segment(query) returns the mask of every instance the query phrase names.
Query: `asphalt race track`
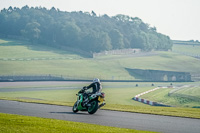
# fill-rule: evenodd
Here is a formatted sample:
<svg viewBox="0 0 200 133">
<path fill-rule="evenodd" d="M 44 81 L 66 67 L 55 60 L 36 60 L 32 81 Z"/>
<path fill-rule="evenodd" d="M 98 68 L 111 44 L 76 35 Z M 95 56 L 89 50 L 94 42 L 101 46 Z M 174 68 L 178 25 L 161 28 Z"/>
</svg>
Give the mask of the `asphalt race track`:
<svg viewBox="0 0 200 133">
<path fill-rule="evenodd" d="M 27 103 L 12 101 L 0 100 L 0 112 L 3 113 L 16 114 L 30 116 L 34 116 L 46 118 L 50 118 L 64 120 L 80 122 L 96 124 L 116 127 L 127 128 L 141 130 L 154 131 L 168 133 L 199 133 L 200 131 L 200 119 L 195 119 L 185 118 L 154 115 L 135 113 L 121 112 L 116 111 L 100 110 L 97 111 L 96 114 L 91 115 L 86 112 L 83 112 L 73 113 L 71 107 L 63 106 L 49 105 L 43 104 Z"/>
</svg>

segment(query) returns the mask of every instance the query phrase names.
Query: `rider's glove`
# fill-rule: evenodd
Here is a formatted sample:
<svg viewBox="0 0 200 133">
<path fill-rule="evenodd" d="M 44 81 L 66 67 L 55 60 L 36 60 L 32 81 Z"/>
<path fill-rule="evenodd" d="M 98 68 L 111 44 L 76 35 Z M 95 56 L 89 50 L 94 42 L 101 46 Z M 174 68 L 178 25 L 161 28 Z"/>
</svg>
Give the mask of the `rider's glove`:
<svg viewBox="0 0 200 133">
<path fill-rule="evenodd" d="M 85 86 L 84 85 L 83 90 L 86 90 L 88 88 Z"/>
</svg>

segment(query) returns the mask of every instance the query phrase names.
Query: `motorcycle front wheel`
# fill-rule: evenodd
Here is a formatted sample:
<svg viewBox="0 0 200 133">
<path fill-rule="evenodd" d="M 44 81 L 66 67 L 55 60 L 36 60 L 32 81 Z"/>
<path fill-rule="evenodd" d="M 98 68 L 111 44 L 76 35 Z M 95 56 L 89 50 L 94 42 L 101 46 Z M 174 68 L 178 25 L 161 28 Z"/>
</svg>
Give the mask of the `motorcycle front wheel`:
<svg viewBox="0 0 200 133">
<path fill-rule="evenodd" d="M 78 102 L 76 101 L 72 109 L 72 110 L 74 113 L 78 112 Z"/>
<path fill-rule="evenodd" d="M 99 101 L 95 100 L 90 102 L 91 106 L 89 107 L 88 108 L 88 113 L 90 114 L 94 114 L 98 109 L 98 102 Z"/>
</svg>

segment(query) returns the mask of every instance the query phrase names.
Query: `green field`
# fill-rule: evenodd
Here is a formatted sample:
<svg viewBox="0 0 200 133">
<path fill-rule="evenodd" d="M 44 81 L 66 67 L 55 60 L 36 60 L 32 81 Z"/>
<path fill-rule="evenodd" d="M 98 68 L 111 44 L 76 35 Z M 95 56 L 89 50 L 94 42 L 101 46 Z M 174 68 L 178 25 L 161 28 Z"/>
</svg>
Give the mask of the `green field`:
<svg viewBox="0 0 200 133">
<path fill-rule="evenodd" d="M 4 92 L 3 90 L 0 94 L 0 98 L 5 98 L 18 99 L 30 101 L 40 99 L 37 101 L 45 102 L 54 103 L 56 102 L 64 105 L 70 103 L 70 105 L 74 105 L 73 104 L 76 100 L 76 96 L 75 94 L 84 86 L 90 85 L 88 84 L 90 83 L 71 84 L 67 82 L 66 81 L 65 85 L 61 85 L 55 86 L 56 85 L 50 86 L 52 85 L 42 86 L 25 86 L 5 87 L 0 87 L 4 90 L 7 90 L 12 89 L 12 91 L 8 92 Z M 103 90 L 106 94 L 106 103 L 109 104 L 131 105 L 137 105 L 146 106 L 146 105 L 133 101 L 132 98 L 136 95 L 140 93 L 153 88 L 150 83 L 133 83 L 130 82 L 126 83 L 114 83 L 104 82 L 102 83 L 103 89 Z M 24 88 L 28 91 L 21 91 L 22 88 Z M 141 87 L 136 87 L 136 84 L 137 84 Z M 49 88 L 51 88 L 54 90 L 49 90 Z M 170 83 L 166 83 L 166 85 L 169 84 Z M 60 88 L 65 88 L 63 89 L 59 89 Z M 42 89 L 44 90 L 40 90 L 40 88 Z M 55 88 L 56 88 L 58 89 L 54 89 Z M 118 100 L 115 99 L 117 98 Z"/>
<path fill-rule="evenodd" d="M 196 45 L 192 46 L 194 45 L 174 45 L 172 49 L 173 51 L 177 51 L 188 54 L 195 55 L 200 55 L 200 46 Z"/>
<path fill-rule="evenodd" d="M 26 116 L 17 115 L 5 114 L 0 113 L 0 132 L 3 133 L 28 133 L 35 133 L 39 132 L 44 133 L 65 133 L 63 132 L 72 133 L 93 133 L 94 131 L 97 133 L 107 133 L 105 132 L 114 133 L 152 133 L 149 131 L 142 131 L 130 129 L 120 128 L 113 127 L 103 126 L 92 124 L 88 124 L 84 123 L 67 121 L 51 119 L 42 118 Z"/>
<path fill-rule="evenodd" d="M 175 88 L 166 88 L 160 89 L 150 93 L 143 95 L 142 98 L 147 99 L 153 101 L 154 101 L 168 105 L 179 107 L 193 107 L 200 108 L 200 85 L 193 87 L 192 86 L 180 88 L 181 89 Z"/>
<path fill-rule="evenodd" d="M 190 87 L 184 87 L 184 88 L 179 90 L 174 93 L 175 94 L 179 93 L 177 94 L 179 94 L 191 96 L 198 97 L 200 97 L 200 86 L 192 86 Z"/>
<path fill-rule="evenodd" d="M 122 80 L 126 79 L 133 80 L 136 78 L 131 76 L 125 68 L 144 69 L 162 70 L 171 71 L 176 71 L 196 73 L 200 73 L 200 69 L 199 68 L 200 64 L 199 60 L 191 57 L 178 54 L 171 52 L 155 52 L 155 54 L 148 56 L 135 57 L 129 56 L 119 56 L 121 57 L 112 56 L 92 58 L 84 58 L 77 54 L 72 53 L 68 51 L 61 50 L 46 46 L 42 45 L 34 44 L 30 44 L 27 42 L 16 41 L 10 40 L 6 40 L 0 39 L 0 64 L 1 68 L 0 71 L 0 75 L 55 75 L 61 75 L 67 77 L 81 78 L 90 79 L 95 77 L 99 77 L 101 79 L 118 79 Z"/>
<path fill-rule="evenodd" d="M 49 47 L 44 45 L 34 44 L 30 44 L 29 42 L 13 40 L 4 40 L 0 39 L 0 50 L 1 50 L 0 54 L 0 58 L 25 58 L 23 59 L 32 58 L 49 58 L 53 57 L 58 58 L 63 57 L 80 58 L 81 56 L 72 53 L 68 51 L 59 50 L 52 47 Z"/>
</svg>

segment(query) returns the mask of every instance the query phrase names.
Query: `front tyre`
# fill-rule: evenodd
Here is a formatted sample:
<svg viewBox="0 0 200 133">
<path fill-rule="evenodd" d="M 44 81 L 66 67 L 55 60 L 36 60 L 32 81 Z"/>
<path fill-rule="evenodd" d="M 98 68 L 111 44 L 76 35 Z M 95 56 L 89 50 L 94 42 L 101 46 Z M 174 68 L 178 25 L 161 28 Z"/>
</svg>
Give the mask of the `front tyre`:
<svg viewBox="0 0 200 133">
<path fill-rule="evenodd" d="M 76 113 L 78 112 L 78 102 L 76 101 L 72 109 L 73 112 Z"/>
<path fill-rule="evenodd" d="M 88 108 L 88 113 L 90 114 L 94 114 L 98 109 L 98 102 L 99 101 L 95 100 L 90 102 L 91 106 L 89 107 Z"/>
</svg>

